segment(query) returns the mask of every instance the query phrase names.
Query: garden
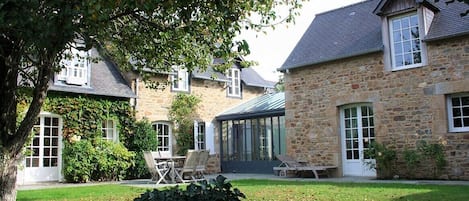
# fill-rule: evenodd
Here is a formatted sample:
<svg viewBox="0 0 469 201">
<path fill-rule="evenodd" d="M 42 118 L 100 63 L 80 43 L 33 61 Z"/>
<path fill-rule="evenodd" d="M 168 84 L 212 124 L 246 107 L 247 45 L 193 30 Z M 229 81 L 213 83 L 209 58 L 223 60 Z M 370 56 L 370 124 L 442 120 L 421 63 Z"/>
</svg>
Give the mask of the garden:
<svg viewBox="0 0 469 201">
<path fill-rule="evenodd" d="M 445 185 L 386 183 L 360 183 L 338 182 L 296 181 L 254 179 L 234 180 L 228 183 L 225 178 L 220 176 L 208 183 L 203 183 L 179 186 L 177 187 L 162 187 L 157 189 L 136 187 L 119 184 L 105 184 L 68 188 L 70 187 L 48 189 L 32 190 L 19 190 L 17 200 L 31 201 L 52 200 L 82 201 L 109 200 L 121 201 L 134 200 L 161 200 L 159 201 L 170 200 L 269 200 L 273 201 L 296 200 L 381 200 L 425 200 L 429 201 L 436 200 L 450 200 L 455 201 L 469 200 L 469 186 L 461 185 Z"/>
</svg>

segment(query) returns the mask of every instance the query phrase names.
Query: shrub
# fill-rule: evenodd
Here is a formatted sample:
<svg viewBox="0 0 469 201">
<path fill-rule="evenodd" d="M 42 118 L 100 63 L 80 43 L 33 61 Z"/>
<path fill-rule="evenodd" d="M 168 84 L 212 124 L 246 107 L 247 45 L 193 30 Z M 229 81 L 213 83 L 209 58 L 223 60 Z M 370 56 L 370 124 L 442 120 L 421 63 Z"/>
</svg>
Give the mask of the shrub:
<svg viewBox="0 0 469 201">
<path fill-rule="evenodd" d="M 444 152 L 444 147 L 442 144 L 436 143 L 432 143 L 430 144 L 425 141 L 419 141 L 417 144 L 417 149 L 425 160 L 431 165 L 433 177 L 436 178 L 440 173 L 446 165 L 447 161 L 446 163 Z"/>
<path fill-rule="evenodd" d="M 93 159 L 93 155 L 94 157 L 96 151 L 90 141 L 84 140 L 79 141 L 74 143 L 64 142 L 63 156 L 64 165 L 63 169 L 64 173 L 64 177 L 67 182 L 81 183 L 88 182 L 91 178 L 91 173 L 94 168 Z"/>
<path fill-rule="evenodd" d="M 148 190 L 139 197 L 134 199 L 136 201 L 223 201 L 238 201 L 242 198 L 246 198 L 244 194 L 240 192 L 237 188 L 232 189 L 232 185 L 228 182 L 226 182 L 226 178 L 220 175 L 216 179 L 212 179 L 209 183 L 207 181 L 203 181 L 197 184 L 192 183 L 187 186 L 185 191 L 180 189 L 178 186 L 173 187 L 163 190 L 159 190 L 155 189 L 152 191 Z"/>
<path fill-rule="evenodd" d="M 134 135 L 129 136 L 127 148 L 135 153 L 135 157 L 134 161 L 135 165 L 131 167 L 127 173 L 127 178 L 147 178 L 151 176 L 147 168 L 143 155 L 143 151 L 148 151 L 157 150 L 158 142 L 157 144 L 156 131 L 152 127 L 150 122 L 146 119 L 144 119 L 135 123 Z"/>
<path fill-rule="evenodd" d="M 120 180 L 124 178 L 126 172 L 133 164 L 134 153 L 127 150 L 122 144 L 104 140 L 99 139 L 95 144 L 96 150 L 95 160 L 96 164 L 96 168 L 93 172 L 93 180 L 101 181 Z"/>
<path fill-rule="evenodd" d="M 64 177 L 67 182 L 80 183 L 87 182 L 91 180 L 96 181 L 121 180 L 125 174 L 125 172 L 132 164 L 134 154 L 126 149 L 122 144 L 105 141 L 99 139 L 94 143 L 88 140 L 81 140 L 74 142 L 64 142 L 65 147 L 63 151 L 64 171 Z"/>
</svg>

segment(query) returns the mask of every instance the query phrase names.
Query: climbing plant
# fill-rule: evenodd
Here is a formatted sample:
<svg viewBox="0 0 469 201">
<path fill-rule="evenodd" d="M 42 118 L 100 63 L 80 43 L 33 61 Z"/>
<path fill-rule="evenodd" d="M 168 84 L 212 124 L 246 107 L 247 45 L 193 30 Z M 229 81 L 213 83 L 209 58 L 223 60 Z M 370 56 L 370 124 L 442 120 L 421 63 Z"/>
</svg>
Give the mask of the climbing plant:
<svg viewBox="0 0 469 201">
<path fill-rule="evenodd" d="M 62 155 L 64 164 L 64 176 L 68 182 L 86 182 L 92 180 L 96 181 L 121 179 L 128 173 L 122 170 L 128 170 L 133 164 L 133 160 L 134 154 L 126 148 L 130 136 L 132 135 L 135 128 L 135 119 L 131 108 L 127 99 L 111 98 L 87 95 L 77 95 L 61 92 L 49 92 L 43 106 L 42 111 L 46 111 L 61 116 L 63 124 L 62 134 L 63 140 L 63 151 Z M 103 142 L 101 126 L 103 122 L 110 119 L 115 120 L 120 143 L 107 142 Z M 26 90 L 19 95 L 20 100 L 18 106 L 18 117 L 21 118 L 22 112 L 26 110 L 30 101 L 29 91 Z"/>
<path fill-rule="evenodd" d="M 194 148 L 193 129 L 193 122 L 196 116 L 197 105 L 201 102 L 200 98 L 193 95 L 180 93 L 176 95 L 172 102 L 169 113 L 169 119 L 174 122 L 175 126 L 174 133 L 176 133 L 176 138 L 178 150 L 177 153 L 181 155 L 184 155 L 188 149 Z"/>
</svg>

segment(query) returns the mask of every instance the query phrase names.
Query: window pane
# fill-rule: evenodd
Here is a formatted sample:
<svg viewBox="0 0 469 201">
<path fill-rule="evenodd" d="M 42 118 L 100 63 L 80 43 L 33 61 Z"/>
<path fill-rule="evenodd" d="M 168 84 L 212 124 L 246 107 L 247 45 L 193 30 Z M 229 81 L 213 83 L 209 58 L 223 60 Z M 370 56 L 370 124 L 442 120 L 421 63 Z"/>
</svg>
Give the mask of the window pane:
<svg viewBox="0 0 469 201">
<path fill-rule="evenodd" d="M 359 151 L 358 150 L 355 150 L 353 151 L 354 159 L 359 159 Z"/>
<path fill-rule="evenodd" d="M 346 138 L 351 138 L 351 130 L 347 130 L 345 131 L 346 133 Z"/>
<path fill-rule="evenodd" d="M 369 129 L 365 128 L 363 130 L 362 128 L 363 136 L 364 137 L 368 137 L 369 135 L 368 134 L 368 130 Z"/>
<path fill-rule="evenodd" d="M 371 128 L 369 129 L 370 133 L 370 137 L 374 137 L 375 136 L 374 132 L 374 128 Z"/>
<path fill-rule="evenodd" d="M 33 158 L 32 161 L 32 166 L 30 167 L 39 167 L 39 158 Z"/>
<path fill-rule="evenodd" d="M 460 106 L 461 105 L 460 98 L 452 98 L 451 101 L 452 101 L 452 105 L 455 106 Z"/>
<path fill-rule="evenodd" d="M 39 138 L 35 137 L 33 140 L 33 146 L 39 146 L 40 142 L 39 143 Z"/>
<path fill-rule="evenodd" d="M 413 64 L 413 58 L 412 54 L 405 54 L 404 57 L 404 65 L 408 65 Z"/>
<path fill-rule="evenodd" d="M 420 52 L 415 52 L 417 53 L 413 53 L 414 58 L 414 62 L 412 63 L 416 64 L 421 63 L 421 56 Z"/>
<path fill-rule="evenodd" d="M 402 40 L 402 36 L 400 31 L 393 31 L 393 41 L 401 41 Z"/>
<path fill-rule="evenodd" d="M 404 52 L 407 53 L 413 52 L 411 50 L 412 45 L 411 47 L 411 42 L 409 41 L 407 41 L 403 43 Z"/>
<path fill-rule="evenodd" d="M 358 138 L 358 130 L 357 129 L 353 129 L 352 132 L 352 138 Z"/>
<path fill-rule="evenodd" d="M 347 151 L 347 159 L 353 159 L 352 156 L 352 151 Z"/>
<path fill-rule="evenodd" d="M 53 118 L 53 122 L 52 125 L 54 126 L 58 126 L 58 121 L 59 123 L 58 119 L 59 120 L 58 118 Z"/>
<path fill-rule="evenodd" d="M 357 115 L 357 108 L 353 108 L 352 107 L 351 112 L 352 117 L 356 117 Z"/>
<path fill-rule="evenodd" d="M 404 65 L 404 61 L 403 56 L 399 55 L 396 55 L 395 58 L 395 66 L 397 67 L 402 66 Z"/>
<path fill-rule="evenodd" d="M 453 122 L 454 127 L 459 127 L 457 128 L 462 127 L 462 119 L 460 118 L 455 118 L 454 117 Z"/>
<path fill-rule="evenodd" d="M 410 19 L 406 17 L 407 18 L 402 18 L 401 22 L 402 24 L 402 28 L 409 27 L 410 25 Z"/>
<path fill-rule="evenodd" d="M 411 16 L 410 20 L 411 26 L 418 26 L 418 19 L 417 15 L 412 15 L 414 16 Z"/>
<path fill-rule="evenodd" d="M 358 123 L 357 119 L 352 119 L 352 128 L 354 128 L 358 127 Z"/>
<path fill-rule="evenodd" d="M 50 159 L 48 158 L 44 158 L 43 161 L 43 166 L 46 167 L 50 167 Z"/>
<path fill-rule="evenodd" d="M 362 118 L 362 127 L 368 127 L 368 118 Z"/>
<path fill-rule="evenodd" d="M 419 37 L 419 31 L 418 27 L 413 27 L 412 29 L 411 27 L 411 31 L 412 39 L 420 38 Z"/>
<path fill-rule="evenodd" d="M 463 110 L 463 116 L 469 116 L 469 107 L 464 107 Z"/>
<path fill-rule="evenodd" d="M 49 148 L 45 148 L 44 150 L 43 148 L 44 154 L 44 156 L 50 156 L 50 149 Z"/>
<path fill-rule="evenodd" d="M 402 40 L 406 41 L 411 39 L 410 29 L 406 28 L 407 29 L 403 29 L 402 32 Z"/>
<path fill-rule="evenodd" d="M 50 146 L 50 138 L 45 138 L 44 141 L 44 146 Z"/>
<path fill-rule="evenodd" d="M 350 118 L 350 109 L 344 109 L 344 112 L 345 118 Z"/>
<path fill-rule="evenodd" d="M 400 21 L 398 20 L 393 20 L 392 24 L 393 30 L 397 30 L 401 28 L 400 23 Z"/>
<path fill-rule="evenodd" d="M 411 50 L 416 51 L 420 51 L 420 41 L 418 40 L 414 40 L 413 39 L 412 44 L 413 49 Z"/>
<path fill-rule="evenodd" d="M 44 122 L 46 126 L 50 126 L 51 124 L 51 118 L 47 117 L 45 119 L 44 117 Z"/>
<path fill-rule="evenodd" d="M 461 99 L 462 105 L 469 106 L 469 96 L 465 96 L 467 97 L 461 97 Z"/>
<path fill-rule="evenodd" d="M 469 118 L 465 118 L 463 119 L 464 127 L 469 127 Z"/>
<path fill-rule="evenodd" d="M 53 138 L 52 141 L 52 146 L 58 146 L 58 138 Z"/>
<path fill-rule="evenodd" d="M 455 117 L 461 116 L 461 110 L 458 108 L 453 108 L 452 110 L 454 118 Z"/>
</svg>

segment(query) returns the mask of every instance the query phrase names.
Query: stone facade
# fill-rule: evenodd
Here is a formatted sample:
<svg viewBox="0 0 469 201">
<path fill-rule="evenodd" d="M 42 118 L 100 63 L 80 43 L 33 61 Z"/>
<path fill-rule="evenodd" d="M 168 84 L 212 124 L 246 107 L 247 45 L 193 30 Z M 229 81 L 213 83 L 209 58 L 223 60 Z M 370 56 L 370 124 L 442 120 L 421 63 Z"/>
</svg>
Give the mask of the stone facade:
<svg viewBox="0 0 469 201">
<path fill-rule="evenodd" d="M 440 178 L 469 180 L 469 132 L 449 133 L 447 111 L 446 96 L 454 93 L 469 92 L 469 36 L 455 38 L 427 43 L 428 59 L 428 65 L 421 67 L 395 71 L 385 71 L 382 52 L 375 53 L 319 64 L 312 66 L 292 69 L 285 75 L 287 152 L 294 157 L 308 160 L 311 164 L 322 165 L 334 165 L 339 166 L 337 176 L 342 175 L 342 159 L 339 108 L 345 105 L 359 103 L 367 103 L 373 106 L 374 113 L 376 140 L 394 148 L 398 151 L 398 161 L 402 162 L 402 151 L 406 148 L 414 148 L 418 140 L 440 143 L 444 145 L 447 164 Z M 397 174 L 405 174 L 401 168 Z M 426 174 L 420 174 L 423 179 Z"/>
<path fill-rule="evenodd" d="M 242 98 L 237 98 L 227 97 L 226 87 L 226 83 L 218 81 L 192 78 L 190 82 L 190 94 L 194 95 L 202 99 L 197 108 L 195 120 L 206 122 L 212 122 L 214 126 L 214 131 L 215 153 L 219 153 L 219 140 L 217 136 L 218 130 L 215 118 L 216 116 L 224 111 L 258 96 L 264 94 L 264 87 L 253 87 L 242 84 Z M 162 89 L 153 89 L 147 88 L 143 82 L 135 83 L 135 79 L 130 79 L 132 86 L 137 87 L 136 116 L 137 119 L 147 118 L 151 122 L 169 122 L 168 114 L 173 98 L 178 92 L 171 91 L 171 87 L 167 86 Z M 220 172 L 220 165 L 218 154 L 213 154 L 210 159 L 208 166 L 208 172 Z M 165 74 L 154 76 L 153 80 L 163 83 L 169 80 L 169 76 Z M 176 144 L 175 138 L 173 136 L 173 148 L 175 148 Z M 176 153 L 174 149 L 172 153 Z"/>
</svg>

